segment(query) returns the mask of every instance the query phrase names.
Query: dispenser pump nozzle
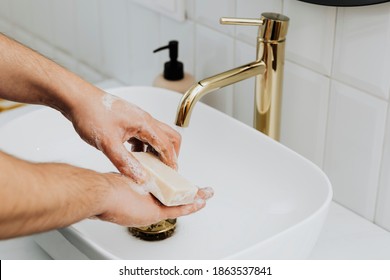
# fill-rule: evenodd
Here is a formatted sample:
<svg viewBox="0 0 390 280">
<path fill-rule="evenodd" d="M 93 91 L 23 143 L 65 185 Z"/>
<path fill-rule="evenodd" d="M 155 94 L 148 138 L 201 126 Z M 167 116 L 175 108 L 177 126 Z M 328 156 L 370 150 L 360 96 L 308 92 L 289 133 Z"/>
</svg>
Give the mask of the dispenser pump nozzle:
<svg viewBox="0 0 390 280">
<path fill-rule="evenodd" d="M 177 60 L 178 56 L 178 46 L 179 42 L 174 40 L 170 41 L 169 41 L 168 45 L 159 48 L 153 51 L 155 53 L 165 49 L 169 49 L 169 53 L 170 61 L 166 62 L 164 65 L 164 77 L 165 79 L 174 81 L 183 79 L 184 75 L 183 63 Z"/>
</svg>

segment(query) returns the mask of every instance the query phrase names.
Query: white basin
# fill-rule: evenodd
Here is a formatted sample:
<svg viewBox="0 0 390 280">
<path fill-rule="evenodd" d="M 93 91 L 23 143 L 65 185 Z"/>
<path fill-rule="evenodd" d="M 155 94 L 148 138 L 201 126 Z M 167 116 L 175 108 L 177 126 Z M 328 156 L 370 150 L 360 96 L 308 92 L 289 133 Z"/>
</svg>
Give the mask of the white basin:
<svg viewBox="0 0 390 280">
<path fill-rule="evenodd" d="M 308 257 L 320 233 L 332 196 L 331 185 L 325 174 L 314 164 L 279 143 L 226 115 L 199 102 L 194 110 L 189 128 L 182 131 L 183 139 L 179 161 L 179 172 L 199 186 L 212 186 L 216 194 L 200 212 L 178 219 L 178 226 L 173 236 L 163 241 L 149 242 L 138 239 L 130 235 L 126 228 L 111 223 L 94 220 L 84 220 L 67 228 L 37 235 L 35 239 L 52 257 L 66 259 L 79 258 L 106 259 L 303 259 Z M 74 131 L 72 125 L 60 113 L 48 108 L 42 108 L 6 121 L 1 121 L 4 117 L 0 115 L 0 149 L 22 158 L 35 161 L 50 161 L 65 162 L 105 172 L 115 170 L 112 164 L 98 151 L 84 143 Z M 112 94 L 120 96 L 148 111 L 155 117 L 170 124 L 174 123 L 176 109 L 181 96 L 175 92 L 149 87 L 129 87 L 109 90 Z"/>
</svg>

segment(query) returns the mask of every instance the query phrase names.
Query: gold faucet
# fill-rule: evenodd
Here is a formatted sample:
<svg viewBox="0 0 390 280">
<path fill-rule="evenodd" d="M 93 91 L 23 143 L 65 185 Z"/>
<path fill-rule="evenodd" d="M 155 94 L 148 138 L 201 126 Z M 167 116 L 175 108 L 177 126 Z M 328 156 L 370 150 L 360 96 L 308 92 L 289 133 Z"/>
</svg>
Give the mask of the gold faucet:
<svg viewBox="0 0 390 280">
<path fill-rule="evenodd" d="M 176 121 L 176 125 L 183 127 L 188 127 L 192 111 L 196 103 L 205 95 L 221 88 L 255 76 L 255 103 L 254 128 L 279 141 L 280 129 L 281 102 L 285 49 L 285 39 L 288 27 L 289 17 L 276 13 L 263 13 L 260 19 L 221 18 L 220 23 L 225 24 L 244 25 L 259 26 L 259 30 L 257 38 L 256 60 L 255 61 L 227 71 L 202 80 L 190 88 L 184 95 L 181 100 L 177 110 Z"/>
</svg>

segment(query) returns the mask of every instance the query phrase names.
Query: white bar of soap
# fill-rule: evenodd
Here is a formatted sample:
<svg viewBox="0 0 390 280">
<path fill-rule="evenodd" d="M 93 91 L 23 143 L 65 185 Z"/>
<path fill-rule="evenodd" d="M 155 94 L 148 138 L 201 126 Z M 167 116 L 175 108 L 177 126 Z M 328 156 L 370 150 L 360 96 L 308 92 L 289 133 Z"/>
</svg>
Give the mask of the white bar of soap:
<svg viewBox="0 0 390 280">
<path fill-rule="evenodd" d="M 196 186 L 183 177 L 175 170 L 166 165 L 162 162 L 153 154 L 145 152 L 133 152 L 133 154 L 155 181 L 157 188 L 153 188 L 150 192 L 162 203 L 167 206 L 175 206 L 193 203 L 198 190 Z"/>
</svg>

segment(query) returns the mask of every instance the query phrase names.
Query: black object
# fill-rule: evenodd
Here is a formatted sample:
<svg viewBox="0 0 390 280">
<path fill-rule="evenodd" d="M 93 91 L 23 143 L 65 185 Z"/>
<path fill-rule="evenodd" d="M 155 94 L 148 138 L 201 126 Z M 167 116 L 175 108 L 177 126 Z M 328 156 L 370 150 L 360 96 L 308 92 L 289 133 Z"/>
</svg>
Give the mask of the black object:
<svg viewBox="0 0 390 280">
<path fill-rule="evenodd" d="M 183 79 L 184 75 L 184 70 L 183 63 L 177 60 L 178 56 L 178 46 L 179 42 L 174 40 L 168 42 L 170 43 L 166 46 L 161 47 L 153 51 L 155 53 L 162 50 L 167 49 L 169 49 L 169 53 L 170 61 L 166 62 L 164 65 L 164 78 L 168 80 L 174 81 Z"/>
<path fill-rule="evenodd" d="M 352 7 L 355 6 L 360 6 L 377 4 L 387 2 L 389 2 L 390 0 L 298 0 L 304 2 L 328 6 Z"/>
</svg>

